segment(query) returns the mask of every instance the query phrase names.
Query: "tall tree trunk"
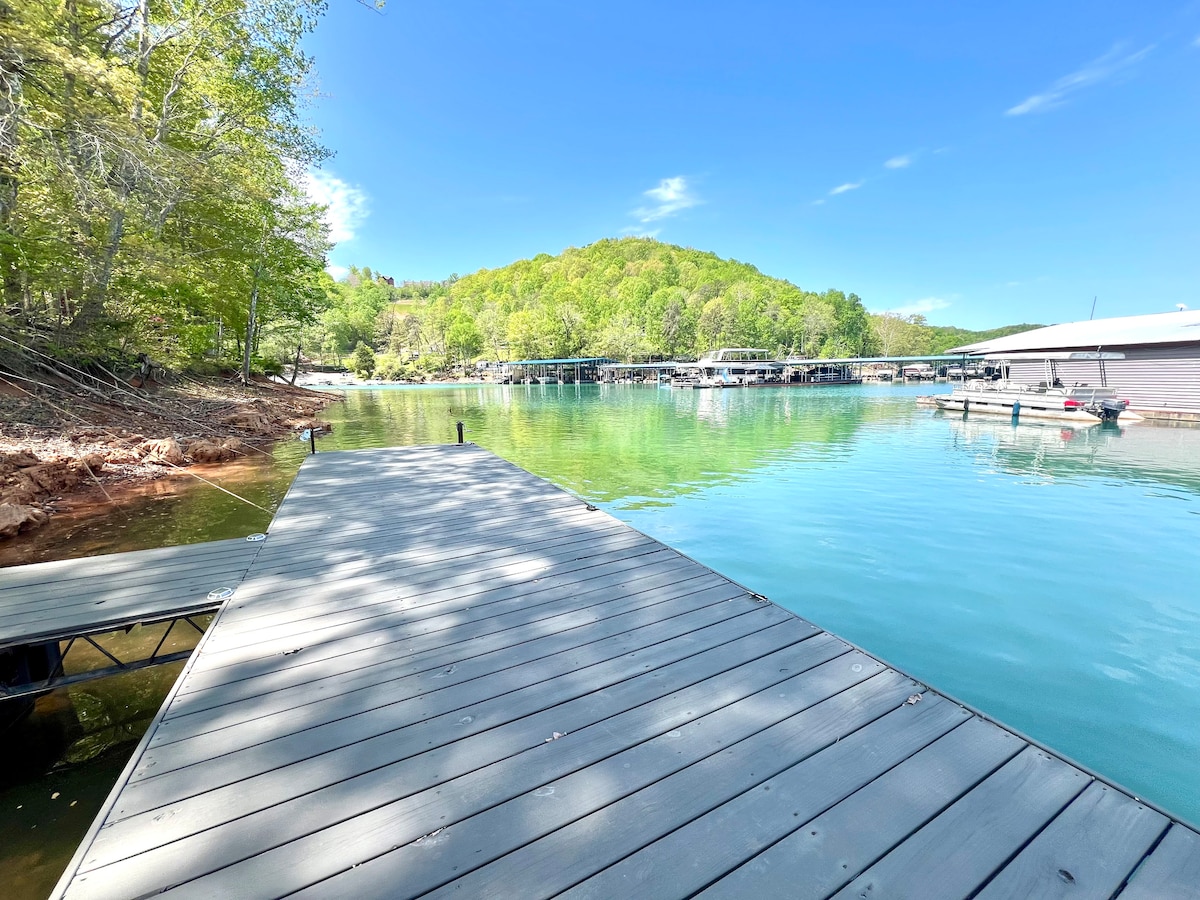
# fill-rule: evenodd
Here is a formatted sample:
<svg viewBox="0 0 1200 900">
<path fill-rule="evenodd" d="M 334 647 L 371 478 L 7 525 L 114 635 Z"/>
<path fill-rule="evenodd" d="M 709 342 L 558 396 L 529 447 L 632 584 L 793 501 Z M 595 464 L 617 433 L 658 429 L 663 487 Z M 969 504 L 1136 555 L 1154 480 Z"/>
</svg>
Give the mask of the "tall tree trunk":
<svg viewBox="0 0 1200 900">
<path fill-rule="evenodd" d="M 242 370 L 241 376 L 243 384 L 248 385 L 250 380 L 250 363 L 255 334 L 256 320 L 256 310 L 259 292 L 259 284 L 260 266 L 256 263 L 254 271 L 245 343 L 244 348 Z"/>
<path fill-rule="evenodd" d="M 83 327 L 98 319 L 103 313 L 118 253 L 124 236 L 127 205 L 137 189 L 137 176 L 133 166 L 128 160 L 122 160 L 117 167 L 116 201 L 109 217 L 109 223 L 98 275 L 92 290 L 80 308 L 77 321 Z M 136 133 L 140 135 L 151 56 L 150 0 L 139 0 L 136 18 L 138 37 L 138 85 L 130 115 Z"/>
<path fill-rule="evenodd" d="M 294 387 L 297 379 L 302 349 L 302 345 L 298 344 L 294 360 L 291 378 L 289 384 Z"/>
<path fill-rule="evenodd" d="M 21 297 L 21 284 L 14 223 L 19 183 L 17 171 L 18 121 L 17 116 L 21 100 L 21 60 L 17 50 L 6 43 L 0 51 L 0 271 L 0 289 L 6 306 L 19 304 Z M 0 28 L 7 29 L 13 17 L 13 8 L 6 2 L 0 0 Z"/>
</svg>

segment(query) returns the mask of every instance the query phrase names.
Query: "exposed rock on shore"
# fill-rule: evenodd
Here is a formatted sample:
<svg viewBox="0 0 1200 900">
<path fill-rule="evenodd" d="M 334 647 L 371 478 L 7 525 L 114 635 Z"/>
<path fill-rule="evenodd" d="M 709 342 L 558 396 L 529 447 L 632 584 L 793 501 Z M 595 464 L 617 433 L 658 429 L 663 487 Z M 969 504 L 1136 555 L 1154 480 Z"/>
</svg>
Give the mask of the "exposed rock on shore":
<svg viewBox="0 0 1200 900">
<path fill-rule="evenodd" d="M 160 478 L 194 464 L 217 464 L 262 451 L 268 440 L 306 429 L 328 430 L 329 426 L 313 417 L 336 396 L 267 382 L 247 389 L 213 379 L 206 382 L 191 379 L 185 389 L 163 389 L 135 404 L 123 398 L 107 406 L 90 397 L 77 399 L 0 396 L 0 540 L 44 525 L 56 502 L 73 493 L 93 491 L 109 496 L 123 484 Z"/>
</svg>

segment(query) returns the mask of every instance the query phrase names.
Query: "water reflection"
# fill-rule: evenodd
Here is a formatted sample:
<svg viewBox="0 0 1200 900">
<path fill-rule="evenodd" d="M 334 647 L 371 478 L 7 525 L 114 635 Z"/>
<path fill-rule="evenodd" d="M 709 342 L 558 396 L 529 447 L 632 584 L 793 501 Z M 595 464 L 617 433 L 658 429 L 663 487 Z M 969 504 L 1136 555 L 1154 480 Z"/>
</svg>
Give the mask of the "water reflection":
<svg viewBox="0 0 1200 900">
<path fill-rule="evenodd" d="M 319 440 L 319 450 L 450 443 L 461 420 L 468 439 L 608 509 L 639 528 L 952 694 L 956 694 L 1185 816 L 1200 820 L 1200 778 L 1190 764 L 1200 749 L 1200 429 L 1151 425 L 1081 429 L 936 412 L 913 405 L 920 387 L 889 386 L 687 391 L 638 386 L 517 385 L 355 389 L 327 410 L 335 431 Z M 64 829 L 52 794 L 68 779 L 98 806 L 116 774 L 113 744 L 133 739 L 165 694 L 173 672 L 161 669 L 54 700 L 32 720 L 27 756 L 50 774 L 0 792 L 0 879 L 25 877 L 57 850 L 64 865 L 91 816 L 82 817 L 78 831 L 35 850 L 32 827 Z M 46 528 L 0 549 L 4 563 L 237 537 L 267 528 L 269 515 L 205 486 L 176 479 L 130 498 L 107 518 L 57 518 Z M 206 477 L 270 510 L 277 507 L 309 447 L 295 441 L 277 445 L 271 456 L 206 471 Z"/>
<path fill-rule="evenodd" d="M 321 444 L 330 450 L 453 441 L 455 422 L 464 421 L 468 439 L 582 496 L 628 508 L 667 500 L 716 484 L 729 482 L 770 465 L 778 454 L 803 448 L 815 455 L 836 454 L 838 445 L 849 444 L 862 424 L 912 414 L 853 388 L 674 391 L 651 386 L 517 385 L 440 389 L 389 389 L 349 392 L 345 404 L 329 411 L 335 432 Z"/>
<path fill-rule="evenodd" d="M 991 417 L 947 414 L 937 411 L 934 417 L 945 422 L 954 437 L 953 446 L 979 456 L 985 456 L 1005 471 L 1059 478 L 1103 477 L 1146 484 L 1168 485 L 1194 494 L 1200 494 L 1200 429 L 1168 427 L 1147 423 L 1129 425 L 1107 424 L 1078 428 L 1061 424 L 1025 422 L 1014 425 L 1008 420 Z"/>
</svg>

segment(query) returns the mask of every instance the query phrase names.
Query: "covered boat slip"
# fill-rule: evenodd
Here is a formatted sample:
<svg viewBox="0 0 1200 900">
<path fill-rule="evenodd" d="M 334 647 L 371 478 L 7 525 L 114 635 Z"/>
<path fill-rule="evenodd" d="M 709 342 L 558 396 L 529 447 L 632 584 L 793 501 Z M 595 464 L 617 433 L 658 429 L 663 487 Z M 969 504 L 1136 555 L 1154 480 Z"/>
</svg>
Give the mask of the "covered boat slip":
<svg viewBox="0 0 1200 900">
<path fill-rule="evenodd" d="M 1200 834 L 589 505 L 477 447 L 465 445 L 317 454 L 304 464 L 243 584 L 219 612 L 57 887 L 59 897 L 416 897 L 804 896 L 809 897 L 1191 897 L 1200 881 Z"/>
</svg>

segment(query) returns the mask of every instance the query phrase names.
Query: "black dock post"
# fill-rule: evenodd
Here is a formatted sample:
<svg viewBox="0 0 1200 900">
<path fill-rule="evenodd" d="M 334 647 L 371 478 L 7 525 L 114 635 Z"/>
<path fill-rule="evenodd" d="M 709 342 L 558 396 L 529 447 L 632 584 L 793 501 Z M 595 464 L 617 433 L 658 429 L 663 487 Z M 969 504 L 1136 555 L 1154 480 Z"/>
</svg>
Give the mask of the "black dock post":
<svg viewBox="0 0 1200 900">
<path fill-rule="evenodd" d="M 461 420 L 456 423 L 457 435 L 457 444 L 464 444 L 464 424 Z"/>
</svg>

